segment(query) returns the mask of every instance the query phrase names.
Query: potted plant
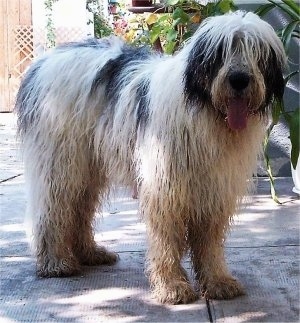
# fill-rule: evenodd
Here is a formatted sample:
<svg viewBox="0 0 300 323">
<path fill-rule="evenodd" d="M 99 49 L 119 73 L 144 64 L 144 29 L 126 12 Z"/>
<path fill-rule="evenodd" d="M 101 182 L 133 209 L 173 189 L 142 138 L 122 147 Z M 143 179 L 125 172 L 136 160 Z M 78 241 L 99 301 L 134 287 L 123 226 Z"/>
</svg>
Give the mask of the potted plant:
<svg viewBox="0 0 300 323">
<path fill-rule="evenodd" d="M 139 26 L 139 29 L 131 39 L 133 43 L 139 44 L 149 44 L 155 49 L 163 52 L 167 54 L 172 54 L 181 47 L 184 43 L 196 30 L 200 22 L 207 17 L 219 14 L 223 14 L 231 10 L 237 9 L 235 8 L 233 0 L 219 0 L 215 2 L 204 5 L 195 0 L 167 0 L 162 7 L 160 6 L 152 14 L 147 14 L 142 21 L 138 17 L 136 20 Z"/>
<path fill-rule="evenodd" d="M 279 120 L 283 120 L 289 128 L 289 137 L 291 144 L 291 163 L 292 175 L 294 182 L 294 186 L 293 191 L 298 194 L 300 193 L 300 170 L 299 151 L 300 141 L 299 137 L 300 129 L 299 125 L 300 115 L 300 110 L 299 105 L 296 107 L 289 107 L 290 109 L 286 108 L 283 101 L 274 100 L 272 107 L 272 121 L 267 131 L 264 146 L 264 154 L 267 168 L 267 172 L 270 179 L 271 187 L 271 194 L 273 199 L 278 203 L 280 203 L 276 195 L 274 184 L 274 180 L 267 150 L 270 136 L 275 125 L 278 124 Z M 283 0 L 280 2 L 272 0 L 268 0 L 268 3 L 261 6 L 255 11 L 258 15 L 263 16 L 271 10 L 277 8 L 283 15 L 287 17 L 289 21 L 287 25 L 282 28 L 277 32 L 283 44 L 287 54 L 289 54 L 290 44 L 293 38 L 300 38 L 299 26 L 300 22 L 300 7 L 292 0 Z M 299 72 L 298 70 L 289 73 L 285 78 L 286 85 L 293 77 L 298 76 Z"/>
<path fill-rule="evenodd" d="M 104 16 L 101 12 L 101 8 L 97 0 L 87 0 L 86 5 L 86 9 L 93 14 L 93 22 L 92 20 L 88 21 L 88 24 L 94 23 L 94 35 L 96 38 L 100 38 L 108 36 L 112 34 L 113 34 L 113 29 L 109 24 L 105 17 Z"/>
<path fill-rule="evenodd" d="M 152 0 L 132 0 L 132 7 L 148 7 L 152 6 Z"/>
</svg>

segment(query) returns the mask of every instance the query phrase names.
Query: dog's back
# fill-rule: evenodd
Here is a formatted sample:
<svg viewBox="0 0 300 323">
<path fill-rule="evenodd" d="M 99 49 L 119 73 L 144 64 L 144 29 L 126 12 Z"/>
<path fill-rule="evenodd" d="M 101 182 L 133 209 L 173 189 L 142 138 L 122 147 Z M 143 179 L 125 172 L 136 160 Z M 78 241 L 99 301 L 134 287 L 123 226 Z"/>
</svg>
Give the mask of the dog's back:
<svg viewBox="0 0 300 323">
<path fill-rule="evenodd" d="M 285 58 L 283 47 L 273 29 L 254 14 L 239 12 L 219 17 L 212 17 L 203 24 L 185 47 L 176 55 L 169 57 L 153 54 L 142 48 L 132 48 L 114 38 L 60 47 L 39 60 L 30 68 L 19 90 L 16 107 L 19 117 L 19 131 L 23 139 L 26 170 L 29 191 L 27 212 L 33 219 L 38 275 L 43 276 L 62 276 L 77 273 L 81 265 L 112 264 L 117 260 L 116 255 L 97 245 L 93 238 L 92 221 L 97 206 L 102 204 L 112 177 L 131 182 L 139 177 L 141 182 L 140 195 L 140 211 L 148 224 L 149 247 L 148 253 L 150 282 L 160 301 L 172 303 L 189 302 L 197 297 L 180 262 L 185 252 L 190 250 L 196 277 L 207 297 L 230 298 L 243 294 L 243 288 L 229 273 L 224 260 L 223 241 L 231 220 L 247 190 L 247 183 L 255 169 L 264 133 L 264 122 L 273 97 L 282 98 L 284 85 L 282 71 Z"/>
</svg>

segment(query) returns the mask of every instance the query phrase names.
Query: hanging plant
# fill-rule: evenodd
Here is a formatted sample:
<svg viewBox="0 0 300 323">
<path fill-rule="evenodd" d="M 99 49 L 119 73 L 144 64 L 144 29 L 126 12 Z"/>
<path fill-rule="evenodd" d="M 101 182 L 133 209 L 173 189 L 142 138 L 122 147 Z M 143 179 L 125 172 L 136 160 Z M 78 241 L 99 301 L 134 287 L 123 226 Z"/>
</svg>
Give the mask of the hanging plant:
<svg viewBox="0 0 300 323">
<path fill-rule="evenodd" d="M 103 9 L 102 7 L 97 0 L 87 0 L 86 3 L 86 9 L 93 14 L 93 21 L 89 20 L 88 24 L 94 23 L 94 35 L 96 38 L 100 38 L 108 36 L 112 34 L 113 34 L 113 29 L 109 24 L 109 23 L 103 14 Z"/>
<path fill-rule="evenodd" d="M 49 48 L 55 47 L 56 43 L 56 38 L 54 25 L 53 20 L 53 3 L 59 0 L 45 0 L 44 3 L 45 11 L 45 15 L 47 19 L 46 22 L 46 47 Z"/>
</svg>

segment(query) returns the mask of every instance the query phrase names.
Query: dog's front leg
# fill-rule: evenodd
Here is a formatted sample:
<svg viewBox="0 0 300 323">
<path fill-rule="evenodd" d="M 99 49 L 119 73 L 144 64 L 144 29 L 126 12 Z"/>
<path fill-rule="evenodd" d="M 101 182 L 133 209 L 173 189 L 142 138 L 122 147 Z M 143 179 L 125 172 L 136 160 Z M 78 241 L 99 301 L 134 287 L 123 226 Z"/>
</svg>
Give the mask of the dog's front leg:
<svg viewBox="0 0 300 323">
<path fill-rule="evenodd" d="M 163 303 L 176 304 L 193 302 L 197 299 L 197 295 L 190 284 L 186 273 L 181 264 L 181 260 L 183 255 L 186 250 L 185 236 L 186 230 L 185 226 L 181 218 L 176 217 L 176 215 L 168 212 L 168 202 L 163 202 L 165 207 L 162 206 L 162 202 L 160 197 L 148 196 L 147 201 L 142 198 L 146 195 L 144 193 L 141 197 L 141 210 L 145 218 L 147 226 L 149 245 L 148 256 L 148 270 L 151 288 L 153 289 L 156 298 Z"/>
<path fill-rule="evenodd" d="M 224 256 L 224 239 L 227 226 L 228 226 L 229 218 L 222 215 L 221 217 L 203 216 L 200 222 L 200 217 L 193 217 L 198 219 L 196 220 L 191 220 L 188 229 L 188 241 L 191 251 L 191 256 L 197 279 L 203 294 L 205 297 L 215 299 L 230 299 L 244 294 L 244 290 L 240 283 L 231 275 L 227 268 Z"/>
</svg>

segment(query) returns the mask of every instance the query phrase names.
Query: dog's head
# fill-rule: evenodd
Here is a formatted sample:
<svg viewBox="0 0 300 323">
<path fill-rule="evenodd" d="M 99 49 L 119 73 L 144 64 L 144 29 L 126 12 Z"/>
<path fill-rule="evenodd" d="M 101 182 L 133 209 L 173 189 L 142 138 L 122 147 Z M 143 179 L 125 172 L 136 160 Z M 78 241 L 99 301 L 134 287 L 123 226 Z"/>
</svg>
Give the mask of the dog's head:
<svg viewBox="0 0 300 323">
<path fill-rule="evenodd" d="M 271 26 L 252 13 L 237 12 L 221 16 L 209 18 L 201 25 L 186 47 L 186 66 L 184 78 L 185 95 L 188 102 L 193 106 L 209 106 L 216 110 L 227 121 L 230 128 L 236 130 L 245 128 L 247 124 L 247 118 L 254 114 L 265 114 L 273 98 L 282 98 L 284 90 L 284 83 L 282 71 L 286 62 L 286 58 L 282 44 Z"/>
</svg>

